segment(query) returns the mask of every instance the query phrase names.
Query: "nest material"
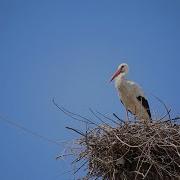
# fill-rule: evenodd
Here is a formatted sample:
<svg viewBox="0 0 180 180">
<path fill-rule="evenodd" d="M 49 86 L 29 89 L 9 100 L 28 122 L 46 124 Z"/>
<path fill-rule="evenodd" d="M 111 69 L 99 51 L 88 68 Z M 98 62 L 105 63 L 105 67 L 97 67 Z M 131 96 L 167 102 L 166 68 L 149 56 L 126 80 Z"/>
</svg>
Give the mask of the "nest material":
<svg viewBox="0 0 180 180">
<path fill-rule="evenodd" d="M 174 124 L 169 121 L 164 122 L 154 122 L 146 124 L 138 122 L 129 122 L 113 127 L 107 124 L 101 125 L 89 130 L 85 133 L 81 133 L 73 128 L 68 128 L 81 134 L 81 138 L 76 141 L 80 147 L 80 149 L 76 155 L 77 159 L 76 158 L 75 162 L 86 162 L 82 164 L 85 165 L 87 162 L 87 175 L 82 179 L 92 179 L 115 180 L 132 180 L 134 179 L 139 180 L 143 179 L 148 180 L 174 180 L 180 178 L 180 125 Z"/>
<path fill-rule="evenodd" d="M 74 173 L 78 172 L 81 168 L 86 167 L 86 175 L 81 179 L 86 180 L 95 179 L 110 180 L 180 180 L 180 124 L 178 123 L 179 117 L 171 119 L 169 112 L 171 112 L 166 108 L 168 114 L 159 120 L 153 121 L 146 124 L 138 121 L 136 122 L 125 122 L 113 114 L 117 118 L 115 120 L 104 115 L 98 112 L 90 111 L 97 119 L 101 121 L 101 125 L 95 123 L 91 120 L 75 113 L 73 113 L 62 107 L 60 107 L 54 102 L 55 105 L 65 114 L 74 119 L 86 124 L 86 132 L 84 133 L 79 130 L 69 127 L 67 128 L 79 134 L 80 138 L 75 140 L 75 145 L 72 145 L 68 150 L 69 154 L 61 155 L 56 158 L 60 158 L 70 154 L 76 157 L 72 163 L 77 163 L 79 166 Z M 168 120 L 164 121 L 162 120 L 168 116 Z M 89 128 L 90 123 L 93 127 Z M 111 124 L 107 123 L 111 120 Z M 111 125 L 113 122 L 115 126 Z"/>
<path fill-rule="evenodd" d="M 118 127 L 114 128 L 106 125 L 97 127 L 90 132 L 85 135 L 79 142 L 84 150 L 78 155 L 81 157 L 87 158 L 89 163 L 88 177 L 101 177 L 104 179 L 115 179 L 119 180 L 124 179 L 171 179 L 180 176 L 180 126 L 176 125 L 176 126 L 166 122 L 162 123 L 151 123 L 147 124 L 137 123 L 127 123 Z"/>
</svg>

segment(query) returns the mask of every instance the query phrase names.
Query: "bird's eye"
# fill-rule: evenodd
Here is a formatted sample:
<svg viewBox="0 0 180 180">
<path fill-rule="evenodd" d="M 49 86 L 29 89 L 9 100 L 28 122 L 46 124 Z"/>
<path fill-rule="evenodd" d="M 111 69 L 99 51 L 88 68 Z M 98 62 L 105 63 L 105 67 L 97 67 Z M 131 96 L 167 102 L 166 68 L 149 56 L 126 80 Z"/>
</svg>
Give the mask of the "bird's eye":
<svg viewBox="0 0 180 180">
<path fill-rule="evenodd" d="M 121 70 L 120 68 L 121 72 L 125 72 L 125 66 L 123 66 L 125 65 L 121 66 Z"/>
</svg>

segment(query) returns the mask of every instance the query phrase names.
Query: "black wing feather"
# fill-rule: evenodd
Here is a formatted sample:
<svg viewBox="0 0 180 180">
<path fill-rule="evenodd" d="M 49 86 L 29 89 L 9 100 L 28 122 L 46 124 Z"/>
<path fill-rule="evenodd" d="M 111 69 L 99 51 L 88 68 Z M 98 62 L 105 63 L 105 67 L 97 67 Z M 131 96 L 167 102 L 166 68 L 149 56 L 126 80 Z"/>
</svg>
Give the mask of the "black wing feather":
<svg viewBox="0 0 180 180">
<path fill-rule="evenodd" d="M 146 110 L 150 118 L 151 118 L 151 114 L 150 109 L 148 102 L 144 97 L 140 96 L 137 97 L 137 98 L 142 104 L 142 105 Z"/>
</svg>

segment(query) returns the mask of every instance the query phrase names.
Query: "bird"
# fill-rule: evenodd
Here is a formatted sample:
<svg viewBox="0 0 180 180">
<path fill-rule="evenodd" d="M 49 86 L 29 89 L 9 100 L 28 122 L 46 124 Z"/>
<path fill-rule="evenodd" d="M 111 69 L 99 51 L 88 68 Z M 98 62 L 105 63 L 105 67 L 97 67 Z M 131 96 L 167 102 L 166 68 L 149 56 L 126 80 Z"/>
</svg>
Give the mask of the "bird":
<svg viewBox="0 0 180 180">
<path fill-rule="evenodd" d="M 116 71 L 113 75 L 110 80 L 110 82 L 114 80 L 115 82 L 115 86 L 118 92 L 120 99 L 126 110 L 128 117 L 128 112 L 129 112 L 135 116 L 136 118 L 142 122 L 151 122 L 151 114 L 149 104 L 147 100 L 141 87 L 136 83 L 132 81 L 126 79 L 126 75 L 127 75 L 129 71 L 129 67 L 128 64 L 124 63 L 123 63 L 119 65 Z"/>
</svg>

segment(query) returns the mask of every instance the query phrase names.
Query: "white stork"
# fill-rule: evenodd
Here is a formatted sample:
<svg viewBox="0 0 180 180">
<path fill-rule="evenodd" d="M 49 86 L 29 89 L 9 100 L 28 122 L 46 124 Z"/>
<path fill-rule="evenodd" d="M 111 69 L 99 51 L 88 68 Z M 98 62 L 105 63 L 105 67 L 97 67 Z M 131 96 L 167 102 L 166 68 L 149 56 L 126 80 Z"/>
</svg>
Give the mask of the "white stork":
<svg viewBox="0 0 180 180">
<path fill-rule="evenodd" d="M 134 82 L 127 80 L 125 77 L 128 72 L 129 69 L 127 64 L 125 63 L 123 63 L 119 65 L 117 70 L 112 77 L 110 81 L 115 80 L 115 87 L 117 88 L 122 104 L 125 106 L 126 110 L 130 112 L 137 117 L 140 121 L 144 122 L 148 122 L 151 121 L 151 114 L 148 102 L 145 97 L 143 92 L 141 88 Z"/>
</svg>

